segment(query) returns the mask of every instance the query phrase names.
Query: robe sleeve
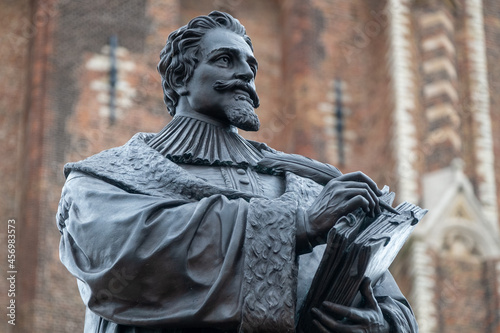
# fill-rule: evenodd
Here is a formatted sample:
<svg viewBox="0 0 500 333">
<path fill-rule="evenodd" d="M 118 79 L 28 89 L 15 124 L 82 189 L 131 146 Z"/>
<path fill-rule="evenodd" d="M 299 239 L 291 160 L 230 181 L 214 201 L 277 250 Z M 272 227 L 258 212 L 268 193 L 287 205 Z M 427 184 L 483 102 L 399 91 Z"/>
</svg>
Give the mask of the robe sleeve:
<svg viewBox="0 0 500 333">
<path fill-rule="evenodd" d="M 61 233 L 60 260 L 77 279 L 83 301 L 92 312 L 110 321 L 123 325 L 150 327 L 178 328 L 212 327 L 224 330 L 263 331 L 293 332 L 296 290 L 295 227 L 297 200 L 292 191 L 275 200 L 253 199 L 249 202 L 242 199 L 229 199 L 221 194 L 213 195 L 197 201 L 167 198 L 127 192 L 111 184 L 80 172 L 71 172 L 64 187 L 57 216 L 58 227 Z M 387 320 L 402 332 L 416 332 L 416 325 L 412 312 L 391 276 L 376 286 L 374 292 Z M 314 275 L 314 270 L 309 270 L 308 275 Z"/>
<path fill-rule="evenodd" d="M 238 326 L 241 317 L 243 272 L 242 248 L 244 243 L 246 218 L 249 203 L 242 199 L 229 200 L 221 195 L 214 195 L 195 202 L 129 193 L 111 184 L 78 172 L 72 172 L 64 186 L 57 216 L 58 225 L 61 233 L 60 252 L 61 261 L 79 281 L 80 293 L 85 304 L 96 314 L 114 322 L 126 325 L 158 327 L 197 327 L 210 326 L 222 329 L 233 329 Z"/>
</svg>

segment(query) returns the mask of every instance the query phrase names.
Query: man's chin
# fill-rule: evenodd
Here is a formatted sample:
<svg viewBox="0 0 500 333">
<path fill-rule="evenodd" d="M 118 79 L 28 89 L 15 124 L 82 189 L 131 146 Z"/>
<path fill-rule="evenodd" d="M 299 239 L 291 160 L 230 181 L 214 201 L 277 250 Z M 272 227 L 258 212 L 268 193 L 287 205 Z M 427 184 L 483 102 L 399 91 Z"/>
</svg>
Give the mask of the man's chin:
<svg viewBox="0 0 500 333">
<path fill-rule="evenodd" d="M 230 124 L 242 130 L 247 131 L 258 131 L 260 127 L 260 123 L 259 119 L 257 115 L 252 108 L 240 107 L 236 107 L 232 107 L 225 110 L 225 115 Z"/>
</svg>

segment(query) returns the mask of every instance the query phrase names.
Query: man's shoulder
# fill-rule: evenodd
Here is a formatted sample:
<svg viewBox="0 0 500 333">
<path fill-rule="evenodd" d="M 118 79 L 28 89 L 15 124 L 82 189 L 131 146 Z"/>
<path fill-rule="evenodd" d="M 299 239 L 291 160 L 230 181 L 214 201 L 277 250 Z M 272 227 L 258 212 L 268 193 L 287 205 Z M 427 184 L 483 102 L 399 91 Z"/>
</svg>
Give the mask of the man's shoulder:
<svg viewBox="0 0 500 333">
<path fill-rule="evenodd" d="M 126 143 L 124 145 L 107 149 L 77 162 L 67 163 L 64 167 L 64 173 L 67 178 L 72 171 L 77 171 L 92 174 L 96 171 L 101 170 L 104 168 L 109 168 L 113 169 L 117 162 L 125 160 L 131 161 L 132 160 L 140 160 L 151 153 L 152 149 L 146 143 L 155 135 L 151 133 L 137 133 Z"/>
<path fill-rule="evenodd" d="M 198 200 L 216 194 L 222 194 L 230 198 L 243 198 L 248 200 L 254 196 L 239 191 L 211 185 L 190 174 L 179 166 L 148 145 L 148 142 L 155 134 L 138 133 L 124 145 L 106 150 L 81 161 L 65 165 L 64 171 L 67 178 L 74 173 L 80 173 L 104 181 L 130 193 L 143 194 L 177 199 Z"/>
<path fill-rule="evenodd" d="M 144 133 L 138 133 L 128 141 L 125 145 L 105 150 L 80 161 L 66 164 L 64 168 L 64 173 L 67 179 L 84 175 L 100 180 L 104 181 L 132 193 L 155 194 L 166 192 L 166 190 L 160 190 L 173 182 L 177 176 L 182 170 L 174 163 L 170 161 L 153 149 L 147 143 L 154 134 Z"/>
</svg>

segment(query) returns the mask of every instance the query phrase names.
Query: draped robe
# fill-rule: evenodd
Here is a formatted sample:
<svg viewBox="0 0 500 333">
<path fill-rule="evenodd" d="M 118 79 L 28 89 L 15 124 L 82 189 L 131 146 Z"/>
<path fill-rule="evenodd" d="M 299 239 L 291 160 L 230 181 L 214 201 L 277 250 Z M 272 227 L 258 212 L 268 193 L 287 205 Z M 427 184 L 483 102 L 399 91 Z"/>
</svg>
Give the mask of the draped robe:
<svg viewBox="0 0 500 333">
<path fill-rule="evenodd" d="M 60 260 L 76 278 L 82 299 L 87 308 L 85 332 L 294 332 L 296 312 L 307 291 L 321 257 L 322 246 L 298 258 L 296 250 L 296 225 L 304 222 L 305 211 L 321 190 L 321 186 L 291 173 L 285 175 L 285 192 L 273 199 L 261 193 L 250 193 L 207 182 L 171 161 L 146 144 L 154 135 L 139 133 L 124 146 L 107 150 L 82 161 L 65 165 L 66 180 L 58 210 L 57 221 L 61 235 Z M 386 319 L 390 322 L 396 332 L 412 332 L 417 330 L 412 311 L 388 272 L 375 287 L 374 292 Z M 262 145 L 251 143 L 259 149 L 269 149 Z"/>
</svg>

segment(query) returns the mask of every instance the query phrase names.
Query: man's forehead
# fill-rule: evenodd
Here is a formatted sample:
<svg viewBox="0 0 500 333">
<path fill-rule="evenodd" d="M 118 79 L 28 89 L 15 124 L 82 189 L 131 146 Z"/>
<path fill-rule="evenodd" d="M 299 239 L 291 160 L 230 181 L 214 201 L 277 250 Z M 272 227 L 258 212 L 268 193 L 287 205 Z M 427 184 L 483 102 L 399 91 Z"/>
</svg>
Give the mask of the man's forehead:
<svg viewBox="0 0 500 333">
<path fill-rule="evenodd" d="M 202 39 L 200 45 L 200 50 L 203 56 L 207 56 L 210 54 L 219 50 L 233 50 L 253 57 L 253 53 L 249 45 L 245 41 L 243 37 L 227 29 L 221 28 L 217 28 L 208 31 Z"/>
</svg>

